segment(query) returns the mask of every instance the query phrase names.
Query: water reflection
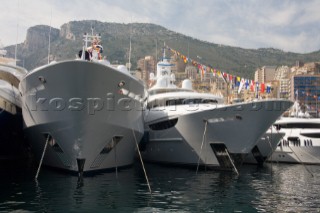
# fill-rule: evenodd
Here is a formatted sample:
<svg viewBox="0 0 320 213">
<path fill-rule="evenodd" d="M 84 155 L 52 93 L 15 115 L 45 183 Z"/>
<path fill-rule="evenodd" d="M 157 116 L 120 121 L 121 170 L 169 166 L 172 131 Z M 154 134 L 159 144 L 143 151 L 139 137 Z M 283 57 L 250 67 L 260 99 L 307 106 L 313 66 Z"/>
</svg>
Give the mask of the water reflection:
<svg viewBox="0 0 320 213">
<path fill-rule="evenodd" d="M 273 167 L 271 179 L 267 174 L 261 173 L 251 181 L 251 186 L 259 195 L 253 203 L 259 210 L 268 212 L 273 211 L 280 212 L 284 211 L 289 212 L 319 212 L 320 201 L 319 192 L 320 192 L 318 175 L 320 167 L 316 166 L 307 166 L 308 170 L 302 165 L 296 165 L 280 164 Z M 311 175 L 309 171 L 313 172 Z"/>
<path fill-rule="evenodd" d="M 197 175 L 195 169 L 191 169 L 160 166 L 152 164 L 145 164 L 152 191 L 151 195 L 141 166 L 138 163 L 131 168 L 125 169 L 118 172 L 105 173 L 83 178 L 83 185 L 79 188 L 78 177 L 45 169 L 41 170 L 38 182 L 34 181 L 34 169 L 1 170 L 0 185 L 2 191 L 0 195 L 0 211 L 11 211 L 15 210 L 37 212 L 165 212 L 289 212 L 319 212 L 320 200 L 319 194 L 320 190 L 319 166 L 307 166 L 313 177 L 302 165 L 268 164 L 261 168 L 254 166 L 243 166 L 238 177 L 233 172 L 205 171 L 200 171 Z"/>
</svg>

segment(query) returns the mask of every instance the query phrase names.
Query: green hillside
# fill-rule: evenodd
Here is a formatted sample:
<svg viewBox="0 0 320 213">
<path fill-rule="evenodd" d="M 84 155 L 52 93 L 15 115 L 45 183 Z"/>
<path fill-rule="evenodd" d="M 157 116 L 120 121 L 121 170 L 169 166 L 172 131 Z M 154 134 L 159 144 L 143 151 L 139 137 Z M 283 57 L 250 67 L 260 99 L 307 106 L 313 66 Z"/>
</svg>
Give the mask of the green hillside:
<svg viewBox="0 0 320 213">
<path fill-rule="evenodd" d="M 84 21 L 73 21 L 62 25 L 60 29 L 50 29 L 55 35 L 51 35 L 50 52 L 54 60 L 74 59 L 76 55 L 82 46 L 82 36 L 84 32 L 91 33 L 92 26 L 95 33 L 100 33 L 102 37 L 102 43 L 104 47 L 104 53 L 111 62 L 124 64 L 128 62 L 130 34 L 132 38 L 132 46 L 131 61 L 135 70 L 137 60 L 147 55 L 160 56 L 164 41 L 170 47 L 191 58 L 196 60 L 201 63 L 231 74 L 245 77 L 252 78 L 255 70 L 259 67 L 267 65 L 286 65 L 293 66 L 297 60 L 305 62 L 313 62 L 320 61 L 320 51 L 306 54 L 302 54 L 287 52 L 271 48 L 265 49 L 247 49 L 211 43 L 192 38 L 166 29 L 166 28 L 153 24 L 144 24 L 138 23 L 126 24 L 102 22 L 90 20 Z M 46 63 L 48 59 L 48 42 L 50 27 L 41 25 L 29 28 L 27 37 L 25 42 L 18 45 L 18 55 L 20 66 L 24 66 L 29 70 Z M 14 55 L 14 46 L 10 46 L 6 48 L 10 56 Z"/>
</svg>

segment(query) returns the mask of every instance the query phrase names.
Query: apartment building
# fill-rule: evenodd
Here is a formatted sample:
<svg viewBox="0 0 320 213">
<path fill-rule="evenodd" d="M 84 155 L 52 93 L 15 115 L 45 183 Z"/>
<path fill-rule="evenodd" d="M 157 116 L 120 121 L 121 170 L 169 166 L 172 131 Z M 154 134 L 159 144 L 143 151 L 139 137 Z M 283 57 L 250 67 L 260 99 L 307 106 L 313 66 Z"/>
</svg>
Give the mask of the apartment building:
<svg viewBox="0 0 320 213">
<path fill-rule="evenodd" d="M 319 109 L 320 108 L 318 103 L 320 99 L 320 75 L 296 75 L 291 77 L 291 82 L 290 87 L 291 85 L 290 96 L 290 100 L 294 101 L 297 100 L 300 104 L 305 105 L 309 112 L 313 113 L 313 116 L 318 115 Z"/>
<path fill-rule="evenodd" d="M 143 58 L 138 60 L 137 65 L 137 69 L 141 71 L 141 79 L 145 82 L 147 83 L 149 80 L 150 72 L 155 73 L 156 65 L 157 62 L 156 61 L 153 56 L 146 56 Z"/>
<path fill-rule="evenodd" d="M 270 81 L 274 80 L 274 77 L 276 70 L 277 67 L 275 66 L 264 66 L 260 68 L 258 68 L 255 72 L 255 79 L 254 77 L 255 82 L 265 83 Z"/>
</svg>

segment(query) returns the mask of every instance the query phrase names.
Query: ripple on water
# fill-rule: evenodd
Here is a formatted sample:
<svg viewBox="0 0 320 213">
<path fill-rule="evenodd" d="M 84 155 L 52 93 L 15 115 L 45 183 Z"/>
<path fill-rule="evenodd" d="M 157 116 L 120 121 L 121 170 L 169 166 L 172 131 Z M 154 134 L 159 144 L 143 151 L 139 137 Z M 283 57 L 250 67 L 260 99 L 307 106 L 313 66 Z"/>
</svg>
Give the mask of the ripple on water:
<svg viewBox="0 0 320 213">
<path fill-rule="evenodd" d="M 34 171 L 26 172 L 24 177 L 18 172 L 7 177 L 1 177 L 0 186 L 1 190 L 0 197 L 0 211 L 35 212 L 157 212 L 315 212 L 319 211 L 320 201 L 320 180 L 319 176 L 320 170 L 319 166 L 308 166 L 309 172 L 302 165 L 267 165 L 261 169 L 255 166 L 243 166 L 238 177 L 232 172 L 210 171 L 200 171 L 197 175 L 194 169 L 158 166 L 153 164 L 146 164 L 146 168 L 152 193 L 150 194 L 147 182 L 139 164 L 131 168 L 119 171 L 117 175 L 112 172 L 84 178 L 83 185 L 79 187 L 76 176 L 49 170 L 41 170 L 38 181 L 34 182 Z M 313 173 L 313 178 L 309 171 Z"/>
</svg>

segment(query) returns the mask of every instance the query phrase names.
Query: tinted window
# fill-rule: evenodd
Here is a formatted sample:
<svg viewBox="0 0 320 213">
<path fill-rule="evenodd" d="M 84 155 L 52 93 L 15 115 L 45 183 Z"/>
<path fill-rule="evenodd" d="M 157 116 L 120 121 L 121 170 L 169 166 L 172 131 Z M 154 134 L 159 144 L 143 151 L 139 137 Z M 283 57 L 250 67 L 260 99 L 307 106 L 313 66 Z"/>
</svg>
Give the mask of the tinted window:
<svg viewBox="0 0 320 213">
<path fill-rule="evenodd" d="M 176 125 L 176 124 L 178 120 L 178 118 L 173 119 L 164 121 L 163 121 L 149 125 L 150 129 L 155 130 L 163 130 L 171 128 Z"/>
</svg>

